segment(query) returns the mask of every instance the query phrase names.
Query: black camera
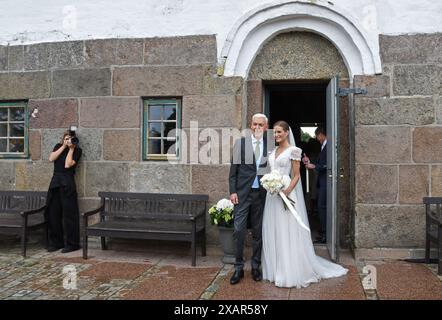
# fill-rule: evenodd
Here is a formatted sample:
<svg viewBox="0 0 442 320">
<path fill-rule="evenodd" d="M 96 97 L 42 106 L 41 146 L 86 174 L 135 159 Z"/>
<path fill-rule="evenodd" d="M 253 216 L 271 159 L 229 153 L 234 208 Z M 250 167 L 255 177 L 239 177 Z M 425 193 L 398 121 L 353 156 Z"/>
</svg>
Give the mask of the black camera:
<svg viewBox="0 0 442 320">
<path fill-rule="evenodd" d="M 79 140 L 77 136 L 76 137 L 76 133 L 77 127 L 75 126 L 71 126 L 68 131 L 69 131 L 69 134 L 71 138 L 70 140 L 73 145 L 77 145 L 79 144 Z"/>
</svg>

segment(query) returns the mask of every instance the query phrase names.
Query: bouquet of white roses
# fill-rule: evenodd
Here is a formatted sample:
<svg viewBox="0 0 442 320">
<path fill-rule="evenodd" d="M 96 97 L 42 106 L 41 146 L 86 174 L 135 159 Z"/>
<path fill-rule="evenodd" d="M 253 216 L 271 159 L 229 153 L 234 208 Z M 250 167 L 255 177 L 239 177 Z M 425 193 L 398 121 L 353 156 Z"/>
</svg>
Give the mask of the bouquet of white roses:
<svg viewBox="0 0 442 320">
<path fill-rule="evenodd" d="M 272 171 L 271 173 L 264 175 L 261 179 L 262 186 L 272 195 L 279 194 L 280 191 L 284 188 L 284 184 L 282 175 L 277 171 Z"/>
<path fill-rule="evenodd" d="M 270 194 L 275 195 L 277 194 L 282 198 L 285 209 L 288 210 L 288 208 L 281 194 L 283 189 L 287 187 L 287 186 L 282 175 L 277 171 L 272 171 L 271 173 L 264 175 L 261 179 L 262 186 L 267 190 Z M 291 199 L 287 197 L 286 197 L 291 203 L 293 205 L 296 203 Z"/>
<path fill-rule="evenodd" d="M 209 212 L 211 223 L 215 225 L 220 225 L 226 227 L 232 227 L 233 225 L 233 212 L 234 206 L 232 202 L 230 200 L 226 199 L 221 199 L 214 205 L 210 208 L 208 212 Z"/>
</svg>

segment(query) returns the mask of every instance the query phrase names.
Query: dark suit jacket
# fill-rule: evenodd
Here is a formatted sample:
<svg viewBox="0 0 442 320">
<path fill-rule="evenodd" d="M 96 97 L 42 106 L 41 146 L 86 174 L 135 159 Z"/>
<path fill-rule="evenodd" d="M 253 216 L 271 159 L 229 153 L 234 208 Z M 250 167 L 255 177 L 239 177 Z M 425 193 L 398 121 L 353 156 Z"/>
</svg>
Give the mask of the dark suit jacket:
<svg viewBox="0 0 442 320">
<path fill-rule="evenodd" d="M 316 168 L 314 169 L 318 172 L 317 187 L 318 188 L 326 188 L 327 184 L 327 146 L 325 146 L 322 151 L 321 151 L 317 160 L 315 164 Z"/>
<path fill-rule="evenodd" d="M 257 173 L 256 162 L 252 142 L 252 138 L 249 136 L 237 140 L 234 145 L 229 177 L 229 186 L 230 194 L 236 193 L 238 194 L 239 202 L 245 201 L 251 189 L 256 176 L 260 179 L 265 171 L 264 171 L 267 167 L 267 160 L 268 156 L 266 136 L 263 139 L 263 155 L 259 167 L 261 172 Z M 265 190 L 260 184 L 260 189 L 265 195 Z"/>
</svg>

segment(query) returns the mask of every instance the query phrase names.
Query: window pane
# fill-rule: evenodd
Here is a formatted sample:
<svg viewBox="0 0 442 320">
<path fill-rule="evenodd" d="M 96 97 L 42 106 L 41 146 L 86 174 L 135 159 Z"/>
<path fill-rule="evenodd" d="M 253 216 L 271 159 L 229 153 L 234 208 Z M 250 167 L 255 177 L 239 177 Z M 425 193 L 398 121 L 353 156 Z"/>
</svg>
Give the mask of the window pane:
<svg viewBox="0 0 442 320">
<path fill-rule="evenodd" d="M 176 120 L 176 105 L 166 105 L 164 108 L 164 120 Z"/>
<path fill-rule="evenodd" d="M 14 107 L 10 108 L 10 121 L 24 121 L 24 108 L 22 107 Z"/>
<path fill-rule="evenodd" d="M 160 137 L 161 135 L 161 123 L 149 123 L 148 129 L 149 131 L 149 137 Z"/>
<path fill-rule="evenodd" d="M 163 107 L 162 105 L 149 105 L 149 110 L 148 115 L 149 119 L 147 120 L 161 120 L 161 116 Z"/>
<path fill-rule="evenodd" d="M 148 153 L 151 154 L 161 154 L 161 140 L 159 139 L 149 139 L 148 142 Z"/>
<path fill-rule="evenodd" d="M 6 150 L 7 144 L 7 140 L 5 139 L 0 139 L 0 152 L 4 152 L 8 151 Z"/>
<path fill-rule="evenodd" d="M 145 107 L 144 111 L 147 116 L 145 125 L 146 131 L 144 137 L 148 140 L 143 142 L 147 146 L 144 157 L 147 158 L 146 155 L 166 155 L 167 153 L 176 154 L 180 146 L 175 146 L 176 142 L 176 135 L 174 131 L 180 127 L 180 123 L 178 123 L 179 102 L 174 99 L 167 100 L 159 99 L 150 99 L 145 101 Z M 167 136 L 171 137 L 170 141 L 166 140 Z"/>
<path fill-rule="evenodd" d="M 24 135 L 24 124 L 10 124 L 10 136 L 13 137 L 23 137 Z"/>
<path fill-rule="evenodd" d="M 7 125 L 6 123 L 4 124 L 0 124 L 0 137 L 6 137 L 7 135 Z"/>
<path fill-rule="evenodd" d="M 9 148 L 9 152 L 24 152 L 24 139 L 10 139 L 9 141 L 10 143 Z"/>
<path fill-rule="evenodd" d="M 0 121 L 7 121 L 8 119 L 8 109 L 6 108 L 0 108 Z"/>
<path fill-rule="evenodd" d="M 170 123 L 166 122 L 167 123 L 163 123 L 163 127 L 164 129 L 163 133 L 163 137 L 167 138 L 170 131 L 176 129 L 176 123 L 174 122 Z M 171 135 L 173 135 L 173 132 L 171 132 Z"/>
<path fill-rule="evenodd" d="M 176 142 L 175 140 L 173 141 L 164 140 L 164 150 L 166 154 L 176 154 Z"/>
</svg>

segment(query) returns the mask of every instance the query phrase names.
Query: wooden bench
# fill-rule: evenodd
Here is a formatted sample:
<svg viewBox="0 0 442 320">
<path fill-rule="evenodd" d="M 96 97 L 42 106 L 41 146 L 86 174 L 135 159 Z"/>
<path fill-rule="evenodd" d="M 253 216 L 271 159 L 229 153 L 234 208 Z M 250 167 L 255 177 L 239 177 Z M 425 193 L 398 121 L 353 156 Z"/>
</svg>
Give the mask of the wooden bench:
<svg viewBox="0 0 442 320">
<path fill-rule="evenodd" d="M 26 257 L 27 238 L 30 231 L 44 228 L 46 245 L 47 245 L 47 223 L 44 215 L 44 211 L 46 207 L 46 200 L 47 192 L 37 191 L 0 191 L 0 233 L 7 234 L 17 235 L 21 236 L 22 256 Z"/>
<path fill-rule="evenodd" d="M 442 197 L 424 197 L 423 201 L 426 207 L 426 238 L 425 259 L 426 263 L 430 263 L 430 253 L 431 243 L 435 243 L 438 247 L 438 274 L 442 276 L 442 214 L 441 209 L 442 201 Z"/>
<path fill-rule="evenodd" d="M 206 223 L 206 217 L 208 195 L 184 194 L 125 193 L 117 192 L 98 192 L 102 202 L 99 208 L 82 214 L 83 218 L 83 258 L 88 259 L 88 236 L 101 236 L 101 248 L 106 251 L 106 237 L 144 239 L 187 241 L 191 243 L 192 261 L 192 266 L 196 266 L 196 242 L 200 241 L 202 248 L 202 255 L 206 256 L 206 237 L 205 233 Z M 99 213 L 99 222 L 92 225 L 88 225 L 88 218 Z"/>
</svg>

